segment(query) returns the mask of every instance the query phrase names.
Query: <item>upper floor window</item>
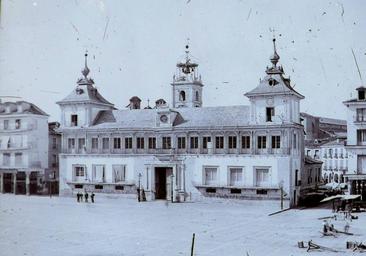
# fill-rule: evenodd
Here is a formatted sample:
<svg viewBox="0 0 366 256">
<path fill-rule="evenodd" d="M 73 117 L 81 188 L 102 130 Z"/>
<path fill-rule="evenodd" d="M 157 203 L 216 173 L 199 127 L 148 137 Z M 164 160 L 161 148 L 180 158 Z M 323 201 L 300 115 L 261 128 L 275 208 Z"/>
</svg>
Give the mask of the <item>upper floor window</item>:
<svg viewBox="0 0 366 256">
<path fill-rule="evenodd" d="M 241 167 L 231 167 L 229 168 L 230 174 L 230 186 L 237 186 L 242 184 L 243 178 L 243 168 Z"/>
<path fill-rule="evenodd" d="M 195 137 L 190 137 L 190 148 L 195 149 L 199 148 L 198 147 L 198 137 L 194 136 Z"/>
<path fill-rule="evenodd" d="M 77 126 L 78 124 L 78 116 L 76 115 L 71 115 L 71 126 Z"/>
<path fill-rule="evenodd" d="M 356 121 L 357 121 L 361 122 L 366 121 L 366 108 L 357 108 L 356 113 Z"/>
<path fill-rule="evenodd" d="M 272 136 L 272 148 L 276 149 L 280 148 L 281 137 L 279 136 Z"/>
<path fill-rule="evenodd" d="M 84 177 L 85 175 L 85 166 L 74 166 L 74 176 L 77 177 Z"/>
<path fill-rule="evenodd" d="M 21 127 L 21 120 L 20 119 L 16 119 L 15 122 L 15 129 L 20 129 Z"/>
<path fill-rule="evenodd" d="M 113 173 L 113 180 L 115 183 L 120 182 L 121 182 L 125 181 L 126 173 L 126 166 L 124 165 L 112 165 Z"/>
<path fill-rule="evenodd" d="M 198 101 L 200 100 L 199 93 L 197 90 L 195 93 L 195 100 Z"/>
<path fill-rule="evenodd" d="M 109 138 L 102 138 L 102 149 L 109 149 Z"/>
<path fill-rule="evenodd" d="M 358 144 L 366 144 L 366 129 L 361 129 L 357 130 L 357 140 Z"/>
<path fill-rule="evenodd" d="M 224 147 L 224 137 L 222 136 L 217 136 L 215 137 L 216 141 L 215 146 L 217 149 L 223 149 Z"/>
<path fill-rule="evenodd" d="M 9 128 L 9 120 L 4 120 L 4 124 L 3 122 L 4 126 L 4 130 L 8 130 Z"/>
<path fill-rule="evenodd" d="M 92 180 L 96 182 L 104 182 L 105 180 L 105 165 L 92 165 Z"/>
<path fill-rule="evenodd" d="M 182 149 L 186 148 L 186 138 L 184 137 L 178 137 L 178 142 L 177 140 L 178 144 L 178 149 Z"/>
<path fill-rule="evenodd" d="M 211 137 L 209 136 L 205 136 L 201 139 L 203 139 L 202 142 L 203 142 L 202 145 L 203 143 L 202 147 L 205 149 L 209 148 L 208 147 L 208 143 L 211 142 Z"/>
<path fill-rule="evenodd" d="M 235 136 L 229 136 L 228 139 L 228 146 L 230 149 L 234 149 L 237 148 L 237 137 Z"/>
<path fill-rule="evenodd" d="M 113 141 L 113 145 L 114 149 L 121 149 L 121 138 L 117 137 L 119 138 L 114 138 Z"/>
<path fill-rule="evenodd" d="M 216 167 L 204 167 L 204 184 L 207 185 L 212 185 L 217 184 L 217 178 L 218 168 Z"/>
<path fill-rule="evenodd" d="M 156 147 L 156 137 L 149 137 L 148 140 L 148 148 L 151 149 L 155 149 Z"/>
<path fill-rule="evenodd" d="M 170 149 L 171 147 L 171 137 L 162 137 L 162 148 L 165 149 Z"/>
<path fill-rule="evenodd" d="M 144 149 L 144 137 L 137 137 L 136 140 L 137 144 L 137 148 L 140 149 Z"/>
<path fill-rule="evenodd" d="M 125 148 L 128 149 L 132 149 L 132 137 L 126 137 L 125 140 Z"/>
<path fill-rule="evenodd" d="M 22 163 L 22 153 L 15 153 L 15 164 L 17 165 L 21 165 Z"/>
<path fill-rule="evenodd" d="M 273 118 L 275 114 L 275 109 L 272 107 L 267 107 L 266 110 L 266 122 L 272 122 L 273 120 Z"/>
<path fill-rule="evenodd" d="M 79 138 L 78 141 L 78 148 L 80 149 L 84 149 L 85 147 L 85 138 Z"/>
<path fill-rule="evenodd" d="M 242 136 L 242 148 L 245 149 L 249 149 L 250 147 L 250 136 Z"/>
<path fill-rule="evenodd" d="M 92 138 L 92 149 L 98 149 L 98 138 Z"/>
<path fill-rule="evenodd" d="M 3 153 L 3 165 L 5 166 L 9 166 L 10 164 L 10 153 Z"/>
<path fill-rule="evenodd" d="M 293 148 L 296 149 L 297 149 L 297 135 L 295 134 L 293 134 Z"/>
<path fill-rule="evenodd" d="M 258 146 L 257 144 L 258 149 L 265 149 L 266 147 L 266 136 L 259 136 L 257 137 L 258 141 L 257 140 L 258 144 Z"/>
<path fill-rule="evenodd" d="M 53 137 L 52 140 L 52 148 L 55 149 L 57 148 L 57 138 Z"/>
<path fill-rule="evenodd" d="M 74 149 L 75 147 L 75 139 L 73 138 L 69 138 L 68 141 L 68 149 Z"/>
</svg>

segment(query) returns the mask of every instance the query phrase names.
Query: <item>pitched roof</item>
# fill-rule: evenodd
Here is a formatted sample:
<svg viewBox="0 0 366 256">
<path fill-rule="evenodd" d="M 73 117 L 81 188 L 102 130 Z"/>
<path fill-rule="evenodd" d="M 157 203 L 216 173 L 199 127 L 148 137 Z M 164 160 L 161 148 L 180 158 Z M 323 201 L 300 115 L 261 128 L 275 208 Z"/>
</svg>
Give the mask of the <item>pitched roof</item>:
<svg viewBox="0 0 366 256">
<path fill-rule="evenodd" d="M 34 104 L 26 101 L 17 101 L 15 102 L 8 102 L 0 103 L 0 115 L 4 115 L 21 114 L 32 114 L 48 116 L 48 114 Z"/>
<path fill-rule="evenodd" d="M 262 79 L 257 87 L 250 91 L 244 94 L 248 97 L 260 95 L 268 95 L 266 94 L 274 95 L 278 94 L 276 95 L 290 94 L 298 96 L 300 98 L 304 98 L 304 96 L 299 93 L 293 89 L 293 88 L 290 84 L 290 79 L 286 78 L 281 74 L 268 74 Z M 270 85 L 270 83 L 274 83 L 274 85 Z"/>
<path fill-rule="evenodd" d="M 93 85 L 89 84 L 79 84 L 69 95 L 62 100 L 57 102 L 57 104 L 62 104 L 74 102 L 85 102 L 92 103 L 105 104 L 113 106 L 113 104 L 106 100 L 98 91 Z"/>
<path fill-rule="evenodd" d="M 249 124 L 250 112 L 249 106 L 226 106 L 222 107 L 213 107 L 191 108 L 181 108 L 171 109 L 169 110 L 175 112 L 177 117 L 172 125 L 175 127 L 214 127 L 237 126 L 244 126 Z M 156 125 L 156 114 L 159 109 L 139 109 L 135 110 L 111 110 L 101 111 L 91 128 L 135 128 L 139 129 L 155 127 Z"/>
</svg>

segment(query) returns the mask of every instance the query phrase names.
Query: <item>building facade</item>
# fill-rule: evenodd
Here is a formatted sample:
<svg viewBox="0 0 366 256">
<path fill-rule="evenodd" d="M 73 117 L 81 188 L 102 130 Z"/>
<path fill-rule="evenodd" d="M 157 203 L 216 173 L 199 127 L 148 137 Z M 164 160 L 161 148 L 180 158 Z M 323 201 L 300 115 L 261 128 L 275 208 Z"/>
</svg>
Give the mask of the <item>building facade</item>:
<svg viewBox="0 0 366 256">
<path fill-rule="evenodd" d="M 61 123 L 58 131 L 62 134 L 62 151 L 60 155 L 60 195 L 70 195 L 76 191 L 81 190 L 109 193 L 135 193 L 137 187 L 144 189 L 148 200 L 163 199 L 182 201 L 200 196 L 215 196 L 249 198 L 279 199 L 281 186 L 293 205 L 299 197 L 301 173 L 304 163 L 304 136 L 303 127 L 300 123 L 300 100 L 305 98 L 293 89 L 288 78 L 284 76 L 283 68 L 278 65 L 279 57 L 274 47 L 274 54 L 270 58 L 272 65 L 266 69 L 266 74 L 258 86 L 244 95 L 250 99 L 250 105 L 211 107 L 204 107 L 202 99 L 203 83 L 198 72 L 198 64 L 192 62 L 187 48 L 185 60 L 177 64 L 177 71 L 171 84 L 172 96 L 171 108 L 163 99 L 157 100 L 154 108 L 140 109 L 140 101 L 133 97 L 128 110 L 117 110 L 112 103 L 104 99 L 94 85 L 94 81 L 88 77 L 89 71 L 86 60 L 82 78 L 78 80 L 76 88 L 65 98 L 58 102 L 61 109 Z"/>
<path fill-rule="evenodd" d="M 357 194 L 361 195 L 362 200 L 366 200 L 366 88 L 361 86 L 362 87 L 357 88 L 357 98 L 343 102 L 347 108 L 347 141 L 346 148 L 348 152 L 348 172 L 345 176 L 348 182 L 348 186 L 350 194 Z"/>
<path fill-rule="evenodd" d="M 60 125 L 58 122 L 50 122 L 48 125 L 49 146 L 48 149 L 48 160 L 49 166 L 45 173 L 45 185 L 49 194 L 58 194 L 59 188 L 58 183 L 59 185 L 59 154 L 61 150 L 61 134 L 57 130 Z"/>
<path fill-rule="evenodd" d="M 36 194 L 42 188 L 42 178 L 48 165 L 48 115 L 32 103 L 21 101 L 9 102 L 0 103 L 0 188 L 1 193 L 30 194 Z"/>
</svg>

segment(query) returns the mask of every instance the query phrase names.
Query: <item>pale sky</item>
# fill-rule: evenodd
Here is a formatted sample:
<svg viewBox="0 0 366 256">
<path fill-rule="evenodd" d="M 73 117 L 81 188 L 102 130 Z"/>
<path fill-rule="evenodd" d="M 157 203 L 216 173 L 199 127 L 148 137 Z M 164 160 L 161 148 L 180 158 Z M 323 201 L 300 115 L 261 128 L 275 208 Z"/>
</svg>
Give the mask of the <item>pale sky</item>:
<svg viewBox="0 0 366 256">
<path fill-rule="evenodd" d="M 69 94 L 75 87 L 84 63 L 84 51 L 88 49 L 90 74 L 101 94 L 118 108 L 124 108 L 128 103 L 129 98 L 135 95 L 143 99 L 142 106 L 146 106 L 148 98 L 152 102 L 161 97 L 171 102 L 171 83 L 176 64 L 184 55 L 184 47 L 189 37 L 191 53 L 198 62 L 204 84 L 203 101 L 204 106 L 250 104 L 243 94 L 258 85 L 259 79 L 264 76 L 266 66 L 270 65 L 269 58 L 273 51 L 270 28 L 274 28 L 277 39 L 277 47 L 286 75 L 290 76 L 296 90 L 305 96 L 300 110 L 315 115 L 339 118 L 346 118 L 345 106 L 341 102 L 349 99 L 361 82 L 350 49 L 354 50 L 363 77 L 366 81 L 366 1 L 358 0 L 338 1 L 248 0 L 174 0 L 144 1 L 100 0 L 1 0 L 0 39 L 0 96 L 17 96 L 34 103 L 50 115 L 50 121 L 59 120 L 59 107 L 54 103 Z"/>
</svg>

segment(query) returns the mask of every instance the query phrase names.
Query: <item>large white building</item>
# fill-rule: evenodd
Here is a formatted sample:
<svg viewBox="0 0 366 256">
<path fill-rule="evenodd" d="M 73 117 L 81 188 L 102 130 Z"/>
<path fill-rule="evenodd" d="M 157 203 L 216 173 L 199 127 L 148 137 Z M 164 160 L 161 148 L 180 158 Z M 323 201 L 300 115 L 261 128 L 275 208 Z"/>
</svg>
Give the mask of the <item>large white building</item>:
<svg viewBox="0 0 366 256">
<path fill-rule="evenodd" d="M 48 167 L 48 115 L 32 103 L 24 101 L 19 101 L 15 102 L 8 102 L 0 103 L 0 193 L 33 194 L 37 193 L 37 188 L 40 184 L 40 180 Z"/>
<path fill-rule="evenodd" d="M 183 201 L 189 196 L 193 198 L 201 195 L 231 197 L 279 199 L 281 186 L 285 192 L 285 197 L 295 204 L 299 195 L 301 175 L 304 163 L 304 134 L 303 127 L 300 123 L 300 100 L 305 98 L 293 89 L 288 78 L 284 76 L 283 68 L 278 65 L 279 57 L 274 46 L 274 53 L 270 58 L 272 65 L 266 69 L 266 74 L 260 81 L 259 85 L 244 95 L 250 99 L 250 105 L 203 107 L 202 95 L 204 86 L 198 71 L 198 64 L 192 62 L 187 48 L 185 60 L 177 64 L 177 71 L 171 84 L 172 96 L 171 107 L 163 99 L 157 100 L 155 108 L 140 109 L 140 100 L 133 96 L 128 110 L 117 110 L 112 103 L 102 97 L 89 76 L 89 71 L 86 61 L 82 79 L 78 80 L 77 85 L 69 95 L 58 103 L 61 109 L 61 124 L 59 130 L 62 134 L 62 152 L 60 156 L 60 195 L 69 195 L 76 191 L 81 190 L 110 193 L 135 193 L 138 186 L 144 189 L 148 200 L 167 199 L 174 201 Z"/>
<path fill-rule="evenodd" d="M 343 102 L 347 108 L 347 143 L 346 148 L 348 152 L 348 173 L 344 176 L 348 179 L 350 193 L 362 195 L 362 200 L 366 200 L 366 87 L 359 87 L 357 90 L 357 98 Z"/>
</svg>

